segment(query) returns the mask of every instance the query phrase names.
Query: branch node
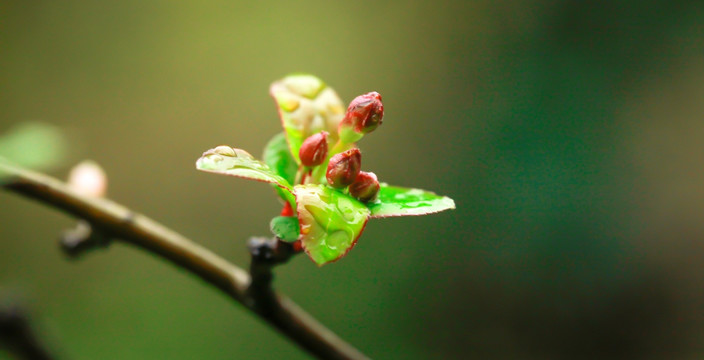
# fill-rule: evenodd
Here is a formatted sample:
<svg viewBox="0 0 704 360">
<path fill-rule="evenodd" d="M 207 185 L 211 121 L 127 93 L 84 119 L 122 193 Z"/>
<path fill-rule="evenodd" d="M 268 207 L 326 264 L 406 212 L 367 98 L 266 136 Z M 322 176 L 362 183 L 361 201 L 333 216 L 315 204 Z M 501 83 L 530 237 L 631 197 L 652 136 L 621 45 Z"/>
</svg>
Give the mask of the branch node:
<svg viewBox="0 0 704 360">
<path fill-rule="evenodd" d="M 253 237 L 248 240 L 247 246 L 252 257 L 252 262 L 265 263 L 273 267 L 273 266 L 287 262 L 295 252 L 292 245 L 277 238 Z"/>
<path fill-rule="evenodd" d="M 273 278 L 273 268 L 277 265 L 285 263 L 296 253 L 292 244 L 283 241 L 278 238 L 253 237 L 248 240 L 247 246 L 251 255 L 250 273 L 251 281 L 248 290 L 252 303 L 248 304 L 252 308 L 264 316 L 268 316 L 277 306 L 278 301 L 271 285 Z"/>
</svg>

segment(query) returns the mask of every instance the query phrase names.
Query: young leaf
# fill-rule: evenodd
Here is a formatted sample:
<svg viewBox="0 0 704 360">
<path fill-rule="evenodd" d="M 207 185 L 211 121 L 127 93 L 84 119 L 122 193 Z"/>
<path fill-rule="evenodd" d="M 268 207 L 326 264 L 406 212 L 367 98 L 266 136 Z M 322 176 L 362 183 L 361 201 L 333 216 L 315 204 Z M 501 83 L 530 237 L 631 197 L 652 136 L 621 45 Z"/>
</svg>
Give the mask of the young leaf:
<svg viewBox="0 0 704 360">
<path fill-rule="evenodd" d="M 287 180 L 290 184 L 294 183 L 298 166 L 291 155 L 286 139 L 285 135 L 283 132 L 276 135 L 269 141 L 265 147 L 263 157 L 264 162 L 278 175 Z M 281 198 L 287 201 L 290 196 L 290 192 L 279 187 L 275 186 L 277 192 Z"/>
<path fill-rule="evenodd" d="M 327 131 L 330 135 L 328 141 L 333 144 L 337 141 L 337 128 L 345 113 L 344 105 L 334 90 L 328 86 L 317 77 L 305 74 L 298 74 L 288 76 L 271 84 L 270 93 L 277 104 L 291 154 L 298 164 L 300 164 L 299 151 L 301 145 L 306 138 L 321 131 Z"/>
<path fill-rule="evenodd" d="M 418 189 L 398 187 L 382 183 L 379 191 L 377 200 L 366 205 L 370 209 L 372 218 L 378 218 L 400 216 L 409 216 L 431 214 L 446 210 L 455 208 L 455 203 L 451 198 L 434 194 L 436 193 Z"/>
<path fill-rule="evenodd" d="M 291 154 L 284 133 L 279 133 L 273 137 L 267 144 L 264 150 L 263 157 L 263 161 L 277 174 L 285 179 L 290 183 L 294 183 L 297 170 L 297 165 L 295 160 Z"/>
<path fill-rule="evenodd" d="M 65 136 L 59 128 L 50 124 L 39 122 L 23 122 L 14 126 L 4 133 L 0 135 L 0 157 L 5 158 L 9 162 L 24 167 L 46 170 L 61 164 L 67 157 L 69 150 L 69 143 Z"/>
<path fill-rule="evenodd" d="M 320 266 L 338 259 L 346 254 L 355 244 L 362 232 L 371 212 L 365 205 L 348 195 L 324 185 L 308 185 L 298 185 L 294 187 L 301 234 L 299 238 L 305 251 L 314 262 Z"/>
<path fill-rule="evenodd" d="M 292 242 L 297 241 L 300 235 L 299 228 L 299 223 L 298 219 L 294 216 L 279 216 L 272 219 L 270 223 L 270 228 L 273 234 L 280 239 L 287 242 Z"/>
<path fill-rule="evenodd" d="M 274 184 L 285 191 L 281 192 L 290 203 L 294 204 L 293 191 L 289 182 L 284 178 L 274 172 L 265 164 L 253 158 L 250 154 L 243 150 L 232 148 L 228 146 L 219 146 L 206 152 L 196 161 L 196 167 L 198 170 L 260 181 Z"/>
</svg>

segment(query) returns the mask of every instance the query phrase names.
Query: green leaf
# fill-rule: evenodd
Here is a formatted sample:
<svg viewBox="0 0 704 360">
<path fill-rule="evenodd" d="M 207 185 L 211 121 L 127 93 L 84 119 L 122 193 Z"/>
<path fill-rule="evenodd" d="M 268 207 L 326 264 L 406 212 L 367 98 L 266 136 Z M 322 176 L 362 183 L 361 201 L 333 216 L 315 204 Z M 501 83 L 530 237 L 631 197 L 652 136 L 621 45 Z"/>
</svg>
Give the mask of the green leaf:
<svg viewBox="0 0 704 360">
<path fill-rule="evenodd" d="M 265 164 L 253 158 L 250 154 L 243 150 L 229 147 L 230 146 L 219 146 L 206 152 L 196 161 L 196 168 L 202 171 L 233 176 L 242 178 L 255 180 L 274 184 L 285 191 L 281 192 L 292 205 L 295 205 L 292 187 L 288 181 L 274 172 Z"/>
<path fill-rule="evenodd" d="M 274 136 L 266 145 L 263 156 L 264 162 L 277 174 L 287 180 L 290 184 L 294 183 L 298 166 L 291 155 L 284 133 L 283 132 Z M 287 201 L 290 193 L 284 190 L 279 187 L 275 187 L 277 192 L 281 198 Z"/>
<path fill-rule="evenodd" d="M 290 183 L 294 183 L 297 170 L 298 167 L 295 160 L 292 156 L 287 143 L 283 132 L 274 136 L 267 144 L 264 150 L 263 161 L 277 174 L 285 179 Z"/>
<path fill-rule="evenodd" d="M 326 85 L 323 81 L 313 75 L 301 74 L 288 76 L 271 84 L 270 93 L 278 107 L 280 116 L 291 154 L 297 163 L 300 164 L 299 150 L 304 140 L 309 136 L 324 130 L 329 132 L 328 140 L 330 144 L 336 143 L 338 137 L 337 128 L 344 115 L 345 110 L 344 105 L 334 90 Z"/>
<path fill-rule="evenodd" d="M 324 185 L 308 184 L 310 185 L 298 185 L 294 187 L 301 233 L 300 238 L 303 248 L 311 259 L 320 266 L 338 259 L 346 254 L 355 244 L 362 232 L 370 214 L 369 209 L 363 204 L 350 196 Z"/>
<path fill-rule="evenodd" d="M 377 200 L 366 205 L 370 209 L 372 218 L 378 218 L 400 216 L 412 216 L 430 214 L 446 210 L 455 208 L 455 203 L 451 198 L 438 195 L 432 192 L 418 189 L 390 186 L 382 182 Z"/>
<path fill-rule="evenodd" d="M 289 242 L 293 242 L 298 240 L 300 234 L 299 229 L 299 223 L 297 217 L 291 216 L 279 216 L 272 219 L 270 223 L 270 228 L 273 234 L 283 241 Z"/>
<path fill-rule="evenodd" d="M 11 128 L 0 136 L 0 157 L 4 158 L 8 161 L 23 167 L 34 169 L 46 169 L 54 167 L 64 161 L 67 156 L 68 150 L 68 144 L 63 134 L 58 128 L 52 125 L 40 122 L 23 122 Z"/>
</svg>

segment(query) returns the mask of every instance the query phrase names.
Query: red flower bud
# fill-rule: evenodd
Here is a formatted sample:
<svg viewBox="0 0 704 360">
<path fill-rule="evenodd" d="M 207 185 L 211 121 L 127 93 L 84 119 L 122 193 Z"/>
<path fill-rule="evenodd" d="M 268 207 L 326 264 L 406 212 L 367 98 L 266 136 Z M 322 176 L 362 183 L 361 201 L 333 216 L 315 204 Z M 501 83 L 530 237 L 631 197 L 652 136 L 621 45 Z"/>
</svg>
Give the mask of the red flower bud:
<svg viewBox="0 0 704 360">
<path fill-rule="evenodd" d="M 373 131 L 382 123 L 383 115 L 383 105 L 381 101 L 381 95 L 376 92 L 372 92 L 358 96 L 351 102 L 343 119 L 339 124 L 338 131 L 341 139 L 346 143 L 352 143 L 358 141 L 363 135 Z"/>
<path fill-rule="evenodd" d="M 327 180 L 330 185 L 335 188 L 343 188 L 353 183 L 360 172 L 361 164 L 361 154 L 358 148 L 354 148 L 337 154 L 330 159 L 327 170 L 326 175 Z"/>
<path fill-rule="evenodd" d="M 354 182 L 350 185 L 349 190 L 349 194 L 363 202 L 367 202 L 375 200 L 377 196 L 380 189 L 380 185 L 375 174 L 371 172 L 367 172 L 361 171 L 358 175 Z"/>
<path fill-rule="evenodd" d="M 321 131 L 308 137 L 302 144 L 299 151 L 299 157 L 303 165 L 307 167 L 313 167 L 322 164 L 326 158 L 328 150 L 327 137 L 329 132 Z"/>
</svg>

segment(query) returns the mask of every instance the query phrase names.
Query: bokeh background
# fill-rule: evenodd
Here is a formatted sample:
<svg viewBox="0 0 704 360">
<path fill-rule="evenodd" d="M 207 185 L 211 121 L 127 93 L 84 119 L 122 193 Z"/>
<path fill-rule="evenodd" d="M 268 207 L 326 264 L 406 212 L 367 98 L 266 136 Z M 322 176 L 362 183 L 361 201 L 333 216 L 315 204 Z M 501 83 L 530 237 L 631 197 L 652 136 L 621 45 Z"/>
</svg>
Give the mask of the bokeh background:
<svg viewBox="0 0 704 360">
<path fill-rule="evenodd" d="M 267 235 L 269 220 L 280 208 L 272 189 L 259 183 L 196 172 L 193 163 L 203 150 L 225 143 L 259 154 L 269 138 L 280 130 L 275 107 L 267 92 L 269 83 L 293 71 L 313 72 L 335 88 L 345 101 L 373 89 L 383 94 L 386 112 L 384 125 L 361 142 L 365 167 L 390 183 L 434 190 L 455 198 L 458 210 L 425 217 L 384 219 L 370 222 L 357 246 L 345 259 L 319 269 L 302 255 L 277 271 L 276 286 L 332 329 L 375 359 L 471 358 L 701 358 L 704 354 L 704 3 L 695 1 L 358 1 L 354 2 L 236 1 L 189 2 L 126 0 L 120 2 L 0 0 L 0 134 L 25 121 L 38 120 L 58 126 L 72 139 L 68 160 L 49 173 L 64 178 L 71 165 L 87 158 L 100 162 L 109 176 L 108 196 L 177 230 L 243 267 L 249 263 L 244 241 L 251 235 Z M 0 192 L 0 290 L 25 301 L 41 334 L 63 359 L 303 359 L 309 356 L 245 310 L 194 277 L 123 243 L 70 262 L 58 250 L 56 238 L 74 219 L 10 193 Z"/>
</svg>

